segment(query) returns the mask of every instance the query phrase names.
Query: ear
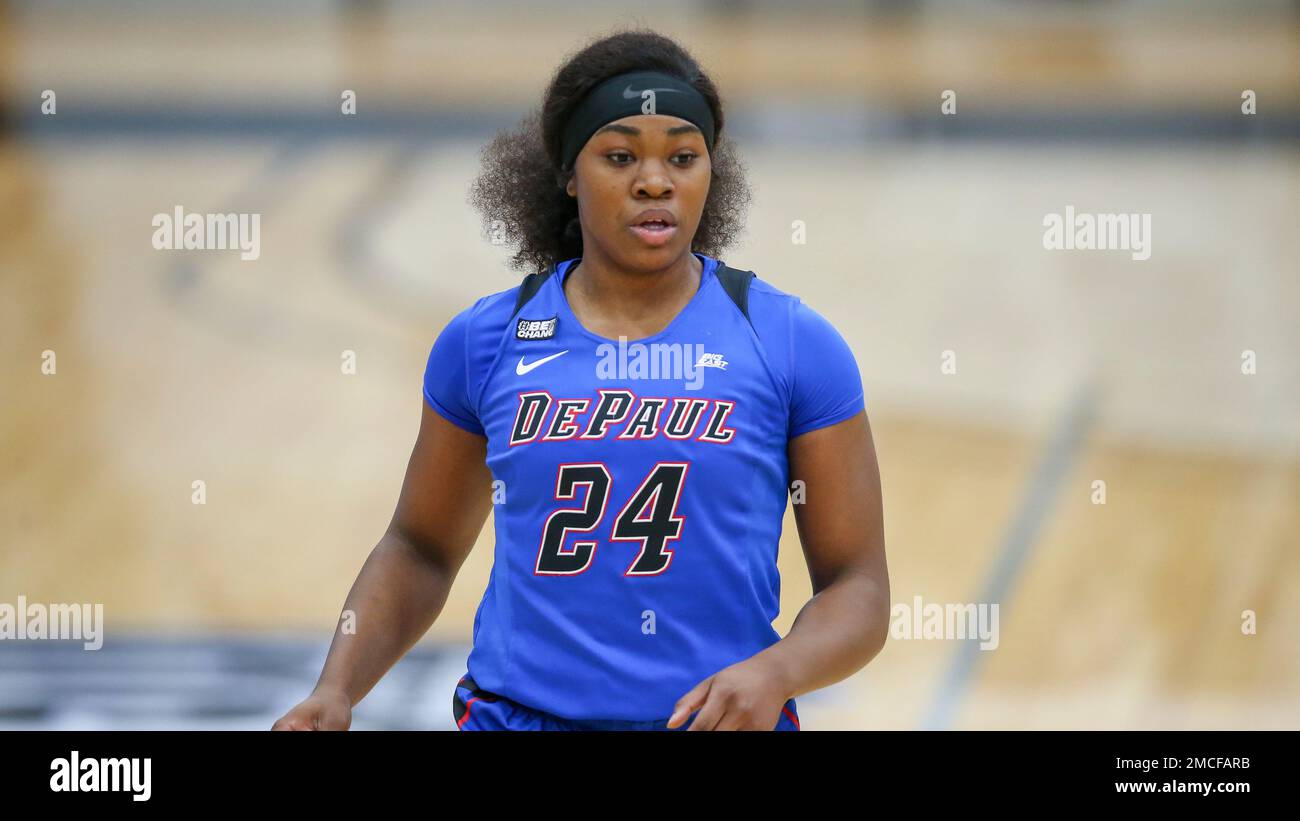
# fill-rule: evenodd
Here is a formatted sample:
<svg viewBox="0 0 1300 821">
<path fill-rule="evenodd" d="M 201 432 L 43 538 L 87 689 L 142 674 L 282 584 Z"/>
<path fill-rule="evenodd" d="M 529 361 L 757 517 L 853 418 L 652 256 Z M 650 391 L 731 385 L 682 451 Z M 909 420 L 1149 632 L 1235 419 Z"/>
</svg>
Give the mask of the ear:
<svg viewBox="0 0 1300 821">
<path fill-rule="evenodd" d="M 575 183 L 576 175 L 571 175 L 565 187 L 566 193 L 571 197 L 576 197 L 576 185 Z"/>
</svg>

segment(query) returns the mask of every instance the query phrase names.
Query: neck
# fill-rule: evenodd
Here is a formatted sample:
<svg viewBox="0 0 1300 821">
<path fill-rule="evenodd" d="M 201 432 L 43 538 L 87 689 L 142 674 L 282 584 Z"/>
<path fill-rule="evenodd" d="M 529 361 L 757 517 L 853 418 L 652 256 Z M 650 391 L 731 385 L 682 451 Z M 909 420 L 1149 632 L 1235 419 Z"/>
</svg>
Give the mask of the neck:
<svg viewBox="0 0 1300 821">
<path fill-rule="evenodd" d="M 665 314 L 670 318 L 688 303 L 699 287 L 703 266 L 700 260 L 689 251 L 661 270 L 629 270 L 619 267 L 593 247 L 588 244 L 581 259 L 565 279 L 565 289 L 571 300 L 600 315 L 608 321 L 651 322 Z"/>
</svg>

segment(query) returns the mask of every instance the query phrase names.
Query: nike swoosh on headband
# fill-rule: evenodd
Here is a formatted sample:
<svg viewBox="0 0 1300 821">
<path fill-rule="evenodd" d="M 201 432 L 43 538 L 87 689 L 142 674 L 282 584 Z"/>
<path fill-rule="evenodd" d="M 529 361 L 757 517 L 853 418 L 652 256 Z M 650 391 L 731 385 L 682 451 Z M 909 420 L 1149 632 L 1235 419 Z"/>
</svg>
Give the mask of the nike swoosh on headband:
<svg viewBox="0 0 1300 821">
<path fill-rule="evenodd" d="M 645 91 L 652 91 L 658 93 L 685 93 L 683 90 L 670 88 L 658 88 L 644 89 L 641 91 L 635 91 L 629 84 L 622 92 L 624 98 L 629 99 L 640 98 Z"/>
</svg>

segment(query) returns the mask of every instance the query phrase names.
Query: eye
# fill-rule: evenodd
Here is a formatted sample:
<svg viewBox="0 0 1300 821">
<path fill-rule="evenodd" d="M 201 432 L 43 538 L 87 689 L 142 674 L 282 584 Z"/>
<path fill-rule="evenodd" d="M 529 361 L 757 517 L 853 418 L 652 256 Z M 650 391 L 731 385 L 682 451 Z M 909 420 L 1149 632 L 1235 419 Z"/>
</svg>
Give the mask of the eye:
<svg viewBox="0 0 1300 821">
<path fill-rule="evenodd" d="M 673 160 L 681 160 L 678 164 L 683 166 L 691 164 L 698 156 L 695 152 L 689 151 L 683 151 L 674 156 Z"/>
<path fill-rule="evenodd" d="M 621 162 L 618 158 L 622 157 L 627 158 L 628 162 L 632 159 L 632 155 L 628 152 L 623 150 L 618 150 L 607 153 L 606 157 L 617 164 L 625 164 L 625 162 Z"/>
</svg>

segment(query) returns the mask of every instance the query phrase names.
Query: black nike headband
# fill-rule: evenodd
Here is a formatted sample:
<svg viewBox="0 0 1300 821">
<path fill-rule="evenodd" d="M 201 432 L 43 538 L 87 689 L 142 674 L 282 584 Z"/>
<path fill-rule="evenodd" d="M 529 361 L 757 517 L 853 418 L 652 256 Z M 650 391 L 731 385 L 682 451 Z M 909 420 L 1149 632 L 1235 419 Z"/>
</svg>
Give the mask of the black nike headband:
<svg viewBox="0 0 1300 821">
<path fill-rule="evenodd" d="M 714 121 L 711 109 L 701 93 L 691 85 L 673 76 L 657 71 L 635 71 L 614 76 L 596 85 L 576 107 L 565 125 L 561 141 L 562 169 L 569 170 L 587 140 L 608 123 L 624 117 L 645 114 L 661 114 L 679 117 L 696 125 L 703 134 L 708 149 L 712 154 L 714 143 Z"/>
</svg>

